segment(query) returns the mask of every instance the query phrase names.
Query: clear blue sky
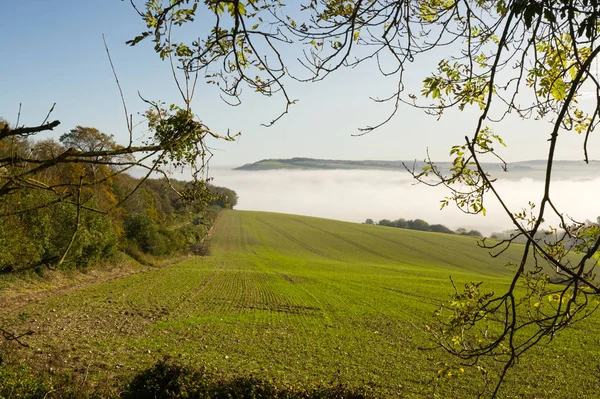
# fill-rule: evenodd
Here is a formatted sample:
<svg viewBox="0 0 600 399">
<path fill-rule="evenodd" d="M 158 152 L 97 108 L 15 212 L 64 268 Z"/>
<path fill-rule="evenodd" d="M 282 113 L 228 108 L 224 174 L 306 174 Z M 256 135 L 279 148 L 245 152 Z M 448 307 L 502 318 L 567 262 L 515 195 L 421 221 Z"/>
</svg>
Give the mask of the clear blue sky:
<svg viewBox="0 0 600 399">
<path fill-rule="evenodd" d="M 146 28 L 128 1 L 112 0 L 93 1 L 69 0 L 21 0 L 7 2 L 3 7 L 0 34 L 2 48 L 0 114 L 12 123 L 16 121 L 19 103 L 23 104 L 21 123 L 29 125 L 40 124 L 53 102 L 58 103 L 51 119 L 59 119 L 62 123 L 52 135 L 56 137 L 77 125 L 92 126 L 115 136 L 118 141 L 127 142 L 126 127 L 119 95 L 102 42 L 102 33 L 106 38 L 135 124 L 143 119 L 137 114 L 147 109 L 137 95 L 138 90 L 147 98 L 171 103 L 179 100 L 168 66 L 155 55 L 150 42 L 131 48 L 123 43 Z M 383 128 L 363 137 L 351 137 L 357 127 L 379 122 L 390 109 L 390 105 L 376 105 L 367 97 L 388 95 L 393 91 L 394 81 L 383 79 L 372 64 L 344 71 L 323 82 L 315 84 L 286 83 L 291 95 L 299 100 L 288 115 L 272 128 L 260 127 L 278 114 L 284 105 L 279 98 L 262 98 L 253 94 L 243 95 L 243 106 L 233 108 L 223 103 L 214 87 L 200 86 L 193 108 L 203 121 L 215 131 L 241 131 L 242 135 L 238 143 L 213 143 L 216 150 L 213 165 L 238 165 L 264 158 L 281 158 L 297 156 L 340 159 L 423 159 L 427 147 L 435 160 L 445 160 L 451 145 L 461 143 L 475 124 L 476 112 L 449 112 L 440 122 L 410 107 L 402 108 L 394 120 Z M 509 161 L 544 158 L 547 150 L 548 124 L 509 120 L 496 128 L 496 132 L 504 137 L 509 147 L 503 153 Z M 567 132 L 562 137 L 558 159 L 582 159 L 581 138 Z M 421 72 L 435 67 L 435 59 L 429 58 L 410 65 L 408 69 L 418 72 L 408 76 L 408 85 L 418 88 Z M 141 139 L 147 134 L 142 123 L 134 132 Z M 598 140 L 593 140 L 589 148 L 597 147 Z"/>
</svg>

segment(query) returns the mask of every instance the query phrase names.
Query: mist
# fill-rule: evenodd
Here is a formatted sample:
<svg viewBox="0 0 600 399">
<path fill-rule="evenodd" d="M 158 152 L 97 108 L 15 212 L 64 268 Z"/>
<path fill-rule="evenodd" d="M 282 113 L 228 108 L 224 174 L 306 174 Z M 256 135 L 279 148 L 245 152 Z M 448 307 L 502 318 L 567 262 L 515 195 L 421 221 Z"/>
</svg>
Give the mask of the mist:
<svg viewBox="0 0 600 399">
<path fill-rule="evenodd" d="M 405 171 L 351 170 L 305 170 L 239 171 L 213 168 L 214 184 L 231 188 L 238 193 L 239 201 L 235 209 L 264 211 L 306 215 L 362 223 L 369 217 L 375 221 L 383 219 L 423 219 L 431 224 L 440 223 L 452 229 L 461 227 L 478 230 L 486 235 L 512 228 L 511 221 L 498 202 L 490 193 L 486 198 L 487 215 L 467 215 L 451 205 L 440 211 L 441 200 L 449 193 L 447 189 L 416 184 L 413 178 Z M 578 221 L 595 220 L 600 213 L 598 205 L 600 178 L 560 177 L 553 182 L 551 192 L 554 203 L 559 210 Z M 538 204 L 542 196 L 543 180 L 512 175 L 511 179 L 501 179 L 496 184 L 497 189 L 512 212 L 516 212 L 529 207 L 528 201 Z M 547 214 L 547 221 L 555 226 L 558 221 Z"/>
</svg>

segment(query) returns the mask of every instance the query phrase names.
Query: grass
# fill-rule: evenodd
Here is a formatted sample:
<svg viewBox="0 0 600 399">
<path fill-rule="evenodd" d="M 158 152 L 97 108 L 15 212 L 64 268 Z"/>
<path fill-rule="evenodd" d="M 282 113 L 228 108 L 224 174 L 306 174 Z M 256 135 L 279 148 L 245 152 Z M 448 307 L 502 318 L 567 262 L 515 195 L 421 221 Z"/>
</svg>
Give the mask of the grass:
<svg viewBox="0 0 600 399">
<path fill-rule="evenodd" d="M 494 259 L 478 248 L 473 238 L 347 223 L 308 217 L 256 212 L 228 211 L 221 216 L 211 240 L 211 256 L 193 259 L 182 263 L 59 292 L 38 300 L 19 303 L 0 310 L 1 321 L 15 330 L 32 330 L 37 333 L 26 339 L 31 348 L 20 348 L 12 342 L 0 341 L 0 395 L 49 393 L 57 397 L 84 395 L 119 396 L 129 382 L 153 369 L 167 356 L 183 370 L 202 370 L 201 374 L 236 387 L 236 381 L 259 381 L 270 389 L 285 387 L 282 392 L 300 392 L 297 387 L 323 393 L 320 387 L 342 386 L 349 391 L 369 392 L 368 397 L 445 398 L 475 397 L 483 383 L 479 370 L 470 367 L 449 377 L 446 372 L 455 360 L 439 351 L 426 349 L 433 345 L 424 327 L 439 304 L 452 292 L 449 276 L 458 284 L 483 280 L 487 288 L 498 292 L 507 286 L 511 270 L 504 264 L 518 259 L 518 250 L 507 251 L 503 259 Z M 595 398 L 600 366 L 598 322 L 597 317 L 560 335 L 550 346 L 543 346 L 530 353 L 510 375 L 501 397 L 536 398 Z"/>
</svg>

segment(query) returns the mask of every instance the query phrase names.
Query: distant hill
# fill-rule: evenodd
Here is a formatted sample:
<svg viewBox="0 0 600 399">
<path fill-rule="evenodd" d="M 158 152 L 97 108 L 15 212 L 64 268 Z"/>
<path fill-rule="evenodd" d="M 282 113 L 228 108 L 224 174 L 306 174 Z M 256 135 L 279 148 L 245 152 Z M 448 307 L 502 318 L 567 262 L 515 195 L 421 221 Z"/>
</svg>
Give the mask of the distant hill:
<svg viewBox="0 0 600 399">
<path fill-rule="evenodd" d="M 409 168 L 421 169 L 426 164 L 422 161 L 409 161 L 397 160 L 393 161 L 383 160 L 341 160 L 319 159 L 300 157 L 285 159 L 266 159 L 262 160 L 235 168 L 235 170 L 243 170 L 250 171 L 292 169 L 297 170 L 333 170 L 337 169 L 346 170 L 405 170 L 405 166 Z M 446 162 L 441 162 L 436 164 L 442 168 L 449 168 L 452 163 Z M 500 168 L 501 164 L 485 164 L 494 168 Z"/>
<path fill-rule="evenodd" d="M 387 161 L 365 160 L 356 161 L 350 160 L 331 160 L 307 158 L 296 157 L 288 159 L 266 159 L 262 160 L 235 168 L 235 170 L 264 170 L 287 169 L 386 169 L 393 170 L 404 169 L 401 161 Z"/>
<path fill-rule="evenodd" d="M 266 159 L 251 163 L 235 168 L 235 170 L 250 171 L 281 170 L 392 170 L 405 171 L 404 164 L 411 169 L 419 170 L 426 164 L 422 161 L 413 161 L 357 160 L 341 160 L 319 159 L 300 157 L 285 159 Z M 593 160 L 588 164 L 582 161 L 554 161 L 554 171 L 563 177 L 572 176 L 579 178 L 600 177 L 600 161 Z M 511 177 L 528 177 L 537 178 L 542 177 L 545 172 L 546 160 L 531 160 L 508 164 L 508 171 L 513 172 Z M 490 172 L 502 172 L 502 163 L 484 163 L 483 166 Z M 447 169 L 452 165 L 448 162 L 440 162 L 436 163 L 440 169 Z"/>
</svg>

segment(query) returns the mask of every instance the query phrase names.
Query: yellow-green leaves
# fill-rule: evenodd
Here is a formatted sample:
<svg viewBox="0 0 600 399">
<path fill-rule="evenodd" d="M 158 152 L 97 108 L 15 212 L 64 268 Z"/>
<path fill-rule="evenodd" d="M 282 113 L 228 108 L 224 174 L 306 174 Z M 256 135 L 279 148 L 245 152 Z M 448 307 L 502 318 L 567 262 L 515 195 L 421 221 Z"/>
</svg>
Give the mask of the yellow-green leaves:
<svg viewBox="0 0 600 399">
<path fill-rule="evenodd" d="M 575 53 L 569 36 L 565 34 L 559 40 L 539 41 L 536 47 L 537 54 L 537 62 L 533 68 L 529 70 L 527 80 L 528 86 L 532 87 L 536 90 L 536 94 L 541 97 L 549 97 L 558 102 L 565 100 L 567 96 L 567 93 L 571 86 L 571 81 L 577 76 L 579 63 L 581 56 Z"/>
<path fill-rule="evenodd" d="M 418 15 L 424 22 L 430 23 L 436 21 L 440 15 L 449 10 L 455 7 L 456 5 L 454 0 L 421 0 L 415 3 L 417 3 L 416 7 Z"/>
<path fill-rule="evenodd" d="M 436 73 L 424 79 L 423 84 L 422 95 L 438 101 L 438 113 L 442 113 L 444 107 L 449 103 L 455 105 L 462 111 L 468 105 L 477 104 L 481 110 L 485 108 L 487 95 L 489 91 L 489 85 L 485 74 L 481 75 L 474 74 L 468 65 L 458 62 L 451 63 L 444 59 L 438 65 Z M 485 55 L 478 59 L 485 63 Z"/>
<path fill-rule="evenodd" d="M 188 46 L 183 43 L 179 43 L 175 48 L 175 52 L 178 57 L 187 57 L 192 56 L 193 52 Z"/>
<path fill-rule="evenodd" d="M 443 184 L 448 187 L 460 187 L 460 189 L 452 189 L 452 194 L 440 201 L 440 209 L 446 208 L 453 201 L 464 213 L 481 214 L 486 215 L 487 211 L 484 205 L 484 194 L 488 191 L 493 180 L 489 174 L 480 169 L 473 154 L 481 154 L 494 153 L 494 145 L 506 146 L 503 140 L 486 126 L 482 128 L 474 139 L 466 144 L 453 146 L 449 153 L 453 160 L 446 175 L 441 174 L 439 167 L 428 162 L 416 178 L 421 179 L 431 173 L 443 180 Z"/>
<path fill-rule="evenodd" d="M 559 77 L 551 84 L 551 94 L 555 100 L 560 101 L 564 100 L 566 97 L 566 85 L 563 79 Z"/>
<path fill-rule="evenodd" d="M 233 2 L 227 3 L 227 5 L 228 11 L 231 16 L 240 15 L 246 15 L 246 9 L 242 1 L 235 1 Z"/>
<path fill-rule="evenodd" d="M 342 20 L 350 18 L 353 14 L 355 10 L 355 0 L 325 0 L 325 8 L 323 12 L 318 13 L 317 19 L 323 21 L 335 21 Z"/>
<path fill-rule="evenodd" d="M 505 15 L 508 11 L 508 9 L 505 0 L 499 0 L 496 4 L 496 11 L 501 15 Z"/>
<path fill-rule="evenodd" d="M 493 291 L 485 292 L 480 289 L 482 282 L 464 284 L 464 288 L 460 292 L 456 286 L 455 291 L 447 305 L 442 307 L 434 314 L 439 319 L 439 324 L 425 327 L 448 350 L 454 353 L 458 353 L 480 347 L 493 337 L 486 331 L 483 336 L 476 333 L 474 337 L 469 330 L 465 327 L 486 319 L 486 308 L 495 295 Z M 452 375 L 453 371 L 449 369 L 438 372 L 439 374 Z M 456 370 L 461 373 L 465 370 L 460 368 Z"/>
</svg>

